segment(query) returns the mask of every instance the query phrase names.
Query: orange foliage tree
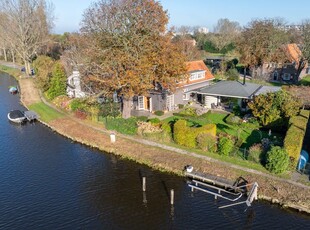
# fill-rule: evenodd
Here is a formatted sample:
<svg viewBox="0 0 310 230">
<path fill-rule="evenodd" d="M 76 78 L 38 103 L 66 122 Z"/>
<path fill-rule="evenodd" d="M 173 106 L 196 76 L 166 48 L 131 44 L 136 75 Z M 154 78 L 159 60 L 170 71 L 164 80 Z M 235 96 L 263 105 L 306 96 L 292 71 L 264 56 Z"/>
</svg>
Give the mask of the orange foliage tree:
<svg viewBox="0 0 310 230">
<path fill-rule="evenodd" d="M 159 82 L 167 88 L 171 90 L 175 88 L 176 83 L 186 72 L 185 59 L 181 52 L 179 47 L 171 42 L 171 33 L 166 32 L 166 26 L 168 22 L 167 12 L 164 11 L 160 3 L 154 0 L 102 0 L 97 3 L 92 4 L 85 12 L 83 18 L 81 31 L 83 35 L 89 41 L 88 46 L 84 52 L 88 59 L 84 66 L 90 79 L 105 92 L 109 92 L 111 96 L 115 91 L 122 96 L 123 106 L 123 118 L 130 118 L 131 102 L 133 95 L 147 95 L 150 89 L 154 89 L 154 83 Z"/>
</svg>

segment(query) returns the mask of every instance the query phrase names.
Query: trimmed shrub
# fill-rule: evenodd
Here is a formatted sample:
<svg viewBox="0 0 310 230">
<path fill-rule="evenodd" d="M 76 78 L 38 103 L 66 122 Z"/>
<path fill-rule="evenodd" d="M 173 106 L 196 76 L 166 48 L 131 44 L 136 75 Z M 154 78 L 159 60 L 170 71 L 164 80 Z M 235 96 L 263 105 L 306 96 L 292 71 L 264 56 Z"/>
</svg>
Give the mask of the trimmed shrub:
<svg viewBox="0 0 310 230">
<path fill-rule="evenodd" d="M 218 150 L 219 154 L 229 156 L 230 153 L 233 149 L 234 145 L 234 141 L 227 137 L 220 137 L 219 139 L 218 146 Z"/>
<path fill-rule="evenodd" d="M 247 159 L 254 162 L 259 163 L 261 163 L 263 159 L 262 160 L 264 152 L 264 151 L 263 147 L 261 143 L 256 143 L 254 144 L 249 148 L 248 153 L 248 157 Z"/>
<path fill-rule="evenodd" d="M 278 174 L 285 172 L 287 170 L 289 163 L 289 157 L 286 151 L 282 148 L 278 146 L 273 146 L 270 151 L 267 152 L 266 167 L 267 170 L 273 173 Z"/>
<path fill-rule="evenodd" d="M 187 122 L 184 120 L 178 120 L 174 125 L 174 140 L 177 144 L 186 146 L 187 140 L 186 133 L 188 132 L 189 128 L 188 126 L 187 128 Z"/>
<path fill-rule="evenodd" d="M 205 151 L 216 152 L 217 150 L 217 140 L 215 136 L 206 133 L 202 133 L 197 136 L 197 144 L 198 148 L 199 148 Z"/>
<path fill-rule="evenodd" d="M 158 116 L 160 116 L 164 115 L 164 112 L 160 110 L 156 111 L 153 113 Z"/>
<path fill-rule="evenodd" d="M 178 108 L 181 109 L 185 108 L 184 107 L 184 104 L 178 104 Z"/>
<path fill-rule="evenodd" d="M 292 163 L 296 165 L 299 158 L 300 153 L 302 149 L 303 141 L 305 134 L 309 117 L 309 111 L 303 110 L 302 110 L 298 116 L 295 116 L 290 119 L 289 124 L 289 128 L 286 134 L 284 141 L 284 147 L 289 156 L 292 160 L 293 161 Z"/>
<path fill-rule="evenodd" d="M 187 126 L 187 122 L 184 120 L 178 120 L 174 125 L 174 141 L 178 144 L 188 147 L 193 148 L 195 148 L 197 144 L 196 139 L 199 134 L 203 133 L 207 133 L 213 136 L 216 136 L 216 125 L 214 124 L 208 124 L 201 127 L 196 128 L 194 127 L 189 127 Z"/>
</svg>

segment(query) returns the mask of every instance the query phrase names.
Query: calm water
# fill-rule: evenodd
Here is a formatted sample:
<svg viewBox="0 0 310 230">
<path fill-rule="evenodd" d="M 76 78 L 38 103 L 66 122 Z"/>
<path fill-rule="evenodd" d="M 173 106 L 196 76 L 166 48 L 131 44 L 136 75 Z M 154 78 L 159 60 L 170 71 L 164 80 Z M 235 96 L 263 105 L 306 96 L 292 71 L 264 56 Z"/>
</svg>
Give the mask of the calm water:
<svg viewBox="0 0 310 230">
<path fill-rule="evenodd" d="M 281 229 L 310 229 L 310 218 L 302 215 L 281 210 L 276 206 L 258 202 L 248 209 L 243 205 L 225 209 L 217 209 L 218 205 L 223 205 L 222 201 L 215 202 L 212 196 L 198 192 L 192 193 L 183 178 L 157 172 L 129 161 L 122 160 L 112 155 L 106 154 L 71 141 L 53 132 L 39 123 L 21 125 L 15 125 L 8 122 L 6 113 L 13 109 L 24 109 L 19 103 L 18 95 L 12 95 L 8 93 L 8 87 L 16 84 L 14 80 L 6 75 L 0 73 L 0 223 L 0 229 Z M 175 205 L 171 208 L 168 195 L 171 188 L 175 190 Z M 147 191 L 143 195 L 141 187 L 141 176 L 147 176 Z"/>
</svg>

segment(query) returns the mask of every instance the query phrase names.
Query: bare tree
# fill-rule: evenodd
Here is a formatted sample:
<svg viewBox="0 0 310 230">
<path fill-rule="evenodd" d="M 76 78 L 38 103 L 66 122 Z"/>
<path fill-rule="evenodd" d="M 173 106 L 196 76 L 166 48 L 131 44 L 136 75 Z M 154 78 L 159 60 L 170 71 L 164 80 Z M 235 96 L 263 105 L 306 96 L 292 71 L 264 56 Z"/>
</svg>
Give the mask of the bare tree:
<svg viewBox="0 0 310 230">
<path fill-rule="evenodd" d="M 24 63 L 27 75 L 31 73 L 31 69 L 30 65 L 33 58 L 40 47 L 47 41 L 49 32 L 53 25 L 53 9 L 52 4 L 48 5 L 45 0 L 0 0 L 0 14 L 3 16 L 0 22 L 0 36 L 9 44 L 15 54 L 16 53 Z"/>
<path fill-rule="evenodd" d="M 217 49 L 221 50 L 227 46 L 235 42 L 237 37 L 240 35 L 241 28 L 238 22 L 232 21 L 229 20 L 225 18 L 226 19 L 219 19 L 215 27 L 214 28 L 214 35 L 212 41 L 214 45 L 215 45 Z"/>
</svg>

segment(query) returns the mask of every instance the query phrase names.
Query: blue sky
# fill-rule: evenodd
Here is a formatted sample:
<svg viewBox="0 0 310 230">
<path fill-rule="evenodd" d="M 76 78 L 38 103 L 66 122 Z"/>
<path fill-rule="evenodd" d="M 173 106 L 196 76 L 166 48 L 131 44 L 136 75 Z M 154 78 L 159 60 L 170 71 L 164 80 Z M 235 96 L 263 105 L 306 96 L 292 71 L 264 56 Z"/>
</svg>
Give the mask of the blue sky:
<svg viewBox="0 0 310 230">
<path fill-rule="evenodd" d="M 245 25 L 253 19 L 261 18 L 267 18 L 282 17 L 290 24 L 295 24 L 299 23 L 304 19 L 310 19 L 310 0 L 304 0 L 295 1 L 289 0 L 159 0 L 166 11 L 167 9 L 170 18 L 169 22 L 169 26 L 201 26 L 209 28 L 212 31 L 219 18 L 227 18 L 232 21 L 237 21 L 243 26 Z M 88 8 L 92 2 L 96 2 L 96 0 L 50 0 L 54 5 L 54 13 L 56 17 L 54 31 L 55 33 L 72 32 L 79 30 L 79 26 L 84 10 Z"/>
</svg>

